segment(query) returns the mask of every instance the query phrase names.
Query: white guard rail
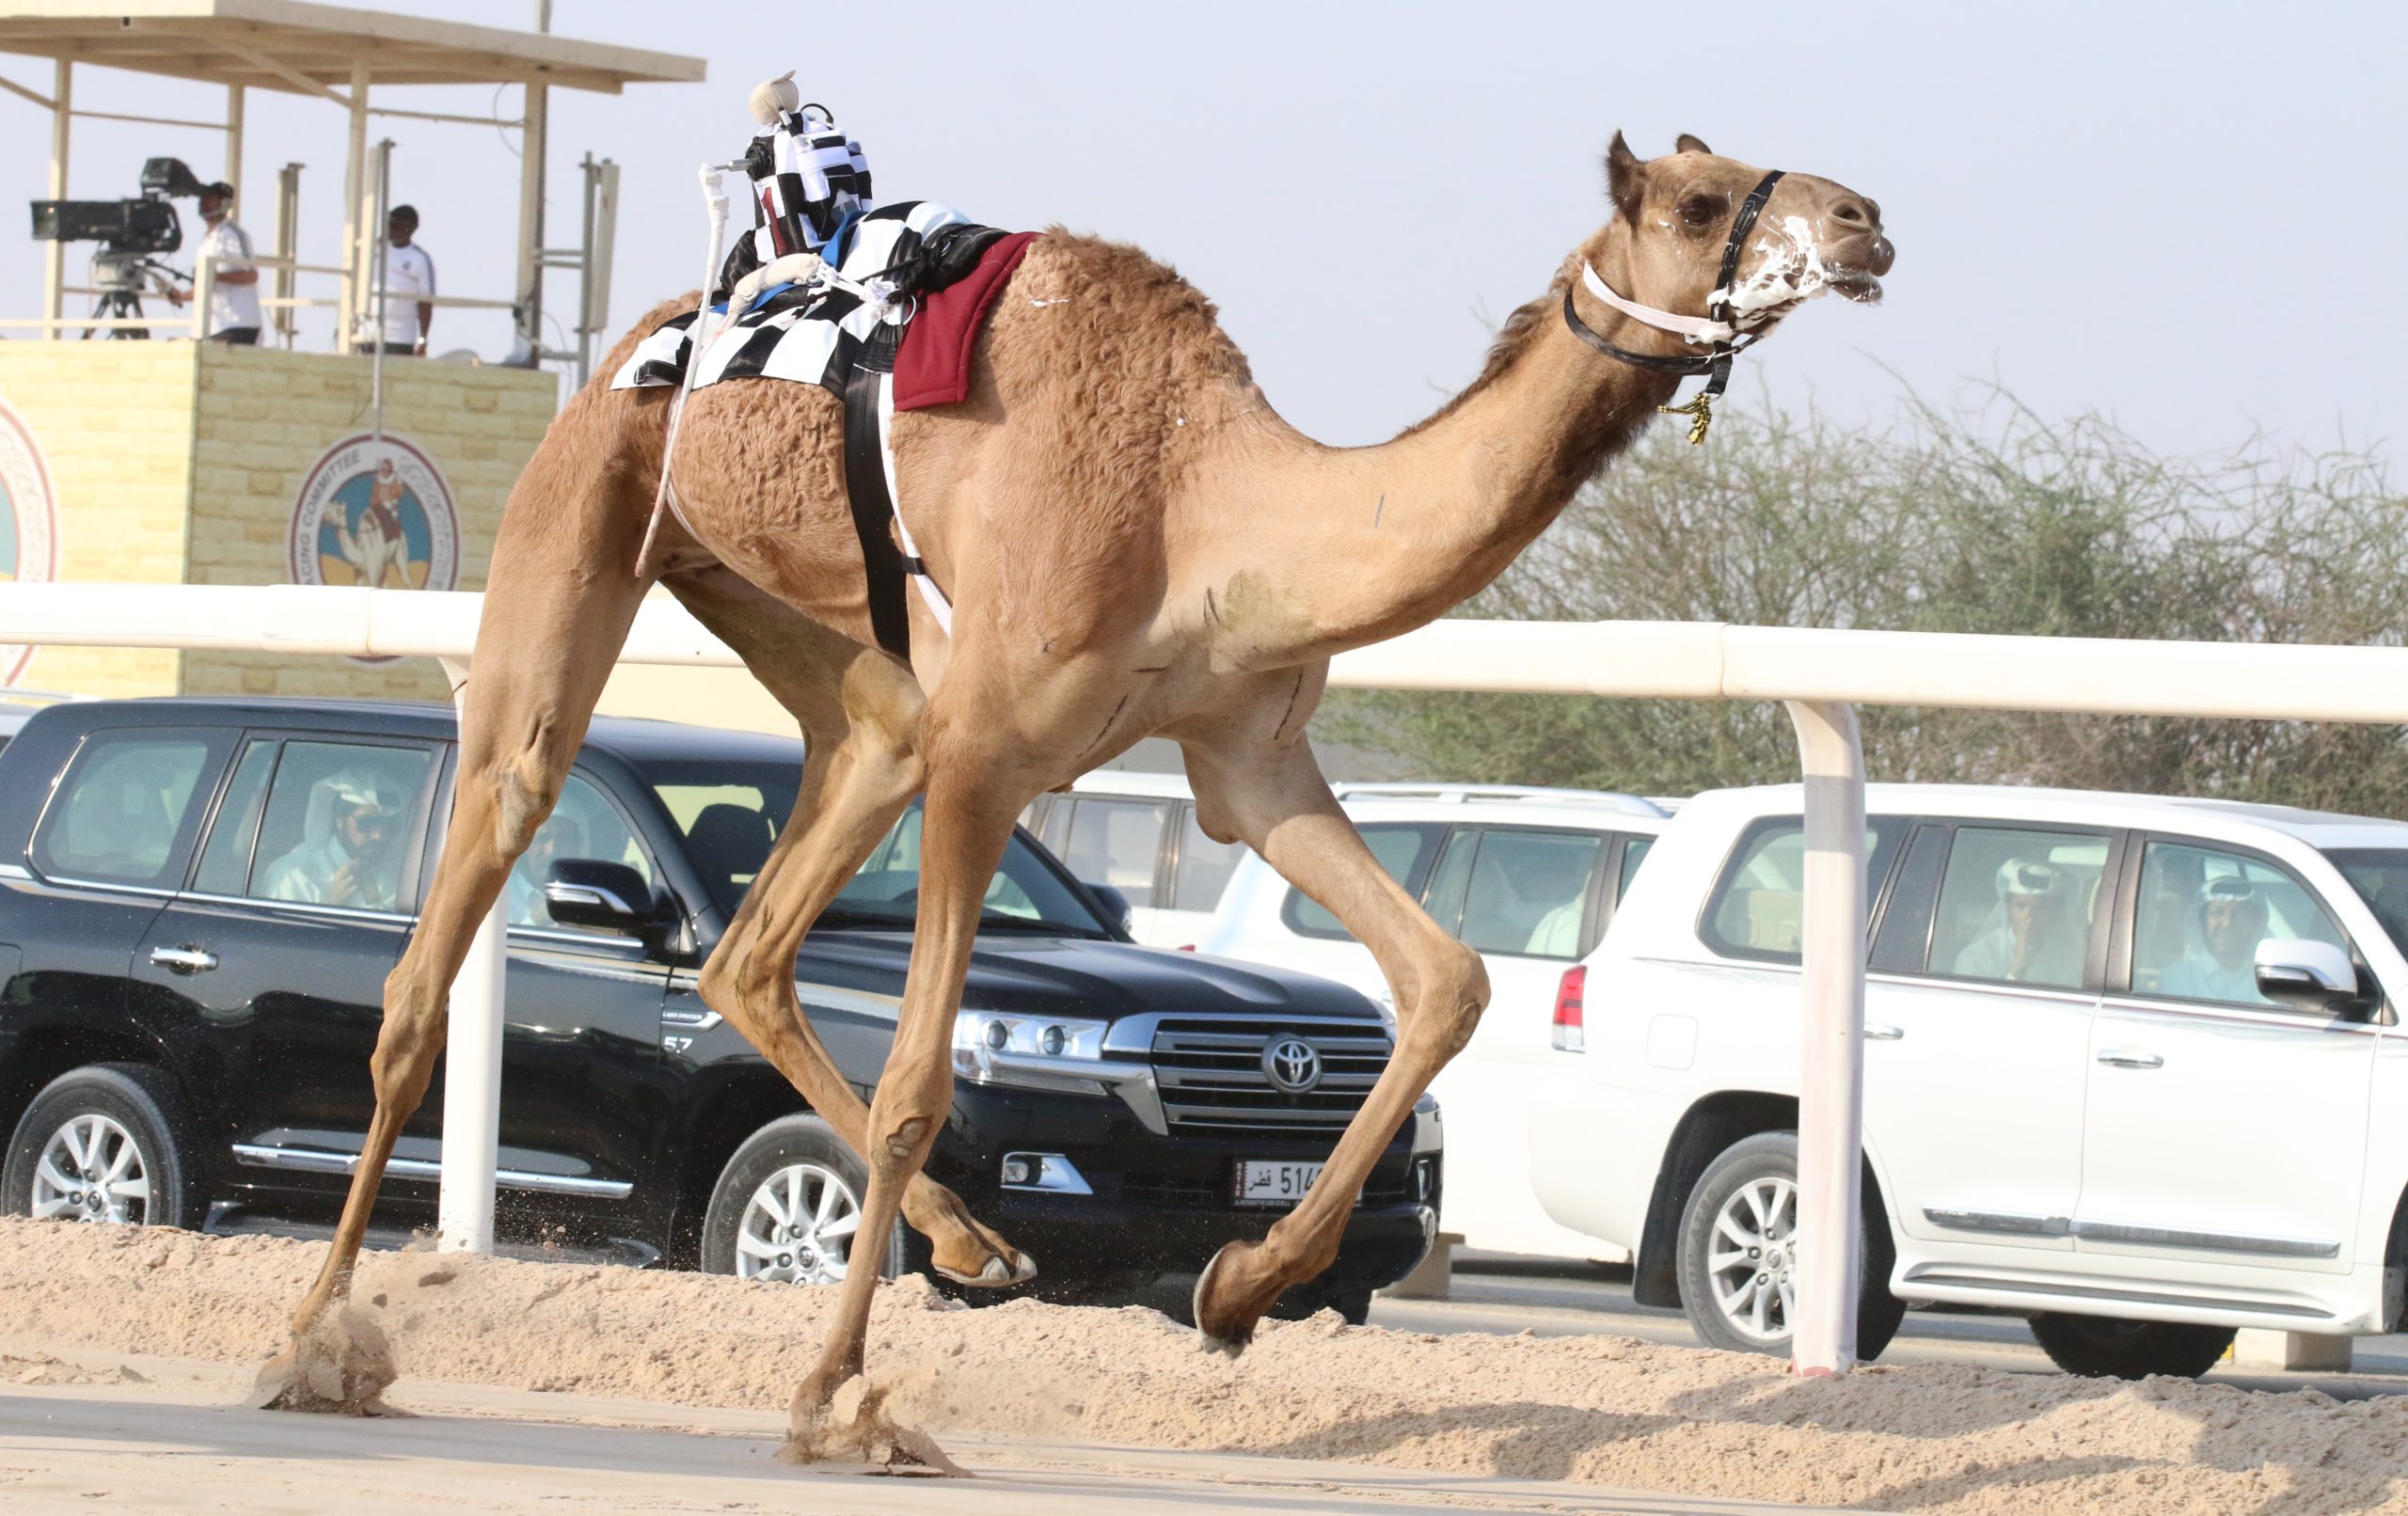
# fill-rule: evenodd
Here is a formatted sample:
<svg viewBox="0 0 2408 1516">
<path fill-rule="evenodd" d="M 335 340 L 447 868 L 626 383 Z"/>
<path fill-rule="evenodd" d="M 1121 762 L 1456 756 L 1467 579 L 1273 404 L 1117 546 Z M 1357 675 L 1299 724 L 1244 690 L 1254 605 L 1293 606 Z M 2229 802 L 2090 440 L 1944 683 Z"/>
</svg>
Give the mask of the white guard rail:
<svg viewBox="0 0 2408 1516">
<path fill-rule="evenodd" d="M 1333 686 L 1786 703 L 1800 738 L 1809 855 L 1803 934 L 1799 1282 L 1794 1365 L 1801 1374 L 1845 1373 L 1854 1365 L 1861 1090 L 1863 768 L 1853 706 L 1867 703 L 2270 719 L 2408 722 L 2408 649 L 2034 638 L 1751 627 L 1680 623 L 1508 623 L 1450 620 L 1333 660 Z M 0 642 L 440 657 L 457 678 L 471 656 L 482 594 L 332 588 L 0 584 Z M 498 913 L 489 919 L 453 992 L 447 1076 L 441 1232 L 448 1248 L 490 1248 L 499 1106 L 503 933 Z M 621 657 L 623 662 L 740 667 L 736 655 L 664 596 L 644 605 Z"/>
</svg>

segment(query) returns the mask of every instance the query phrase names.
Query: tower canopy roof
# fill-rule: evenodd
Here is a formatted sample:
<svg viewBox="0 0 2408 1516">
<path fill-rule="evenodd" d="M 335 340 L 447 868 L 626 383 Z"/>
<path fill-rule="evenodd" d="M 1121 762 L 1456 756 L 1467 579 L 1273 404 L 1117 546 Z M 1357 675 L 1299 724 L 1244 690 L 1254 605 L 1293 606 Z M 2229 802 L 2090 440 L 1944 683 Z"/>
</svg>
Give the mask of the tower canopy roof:
<svg viewBox="0 0 2408 1516">
<path fill-rule="evenodd" d="M 701 81 L 705 60 L 545 34 L 454 23 L 295 0 L 10 0 L 0 6 L 0 52 L 33 55 L 217 84 L 320 95 L 347 87 L 356 66 L 364 65 L 375 85 L 531 83 L 617 94 L 628 83 Z"/>
</svg>

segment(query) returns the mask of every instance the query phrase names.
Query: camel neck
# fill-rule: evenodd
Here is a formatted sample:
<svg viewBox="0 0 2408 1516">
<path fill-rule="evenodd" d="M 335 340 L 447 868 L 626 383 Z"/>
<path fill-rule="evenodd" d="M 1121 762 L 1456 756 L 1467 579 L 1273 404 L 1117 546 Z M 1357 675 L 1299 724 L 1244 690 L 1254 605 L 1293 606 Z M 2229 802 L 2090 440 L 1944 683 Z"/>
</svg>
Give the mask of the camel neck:
<svg viewBox="0 0 2408 1516">
<path fill-rule="evenodd" d="M 1302 444 L 1278 475 L 1276 495 L 1248 491 L 1259 509 L 1275 509 L 1287 551 L 1267 558 L 1257 535 L 1215 604 L 1216 614 L 1228 613 L 1219 662 L 1233 668 L 1278 667 L 1379 640 L 1434 620 L 1489 584 L 1560 513 L 1604 462 L 1628 446 L 1677 386 L 1677 379 L 1623 364 L 1588 347 L 1564 327 L 1561 281 L 1509 321 L 1486 375 L 1431 418 L 1386 444 L 1350 450 Z M 1583 320 L 1619 344 L 1650 353 L 1679 351 L 1678 342 L 1592 301 L 1583 301 Z"/>
</svg>

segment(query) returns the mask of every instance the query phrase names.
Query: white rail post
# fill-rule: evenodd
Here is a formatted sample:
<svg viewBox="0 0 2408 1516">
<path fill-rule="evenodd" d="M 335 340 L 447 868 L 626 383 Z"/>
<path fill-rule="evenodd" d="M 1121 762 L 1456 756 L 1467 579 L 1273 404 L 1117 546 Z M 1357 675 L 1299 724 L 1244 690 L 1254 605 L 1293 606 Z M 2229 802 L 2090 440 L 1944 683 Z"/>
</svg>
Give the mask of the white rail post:
<svg viewBox="0 0 2408 1516">
<path fill-rule="evenodd" d="M 1861 1146 L 1863 1062 L 1861 1035 L 1866 910 L 1864 771 L 1855 709 L 1846 703 L 1791 701 L 1786 703 L 1798 740 L 1804 782 L 1804 883 L 1801 940 L 1801 1063 L 1793 1371 L 1805 1376 L 1843 1375 L 1854 1367 L 1861 1270 Z"/>
<path fill-rule="evenodd" d="M 507 942 L 504 892 L 499 895 L 475 935 L 450 994 L 438 1206 L 438 1250 L 489 1253 L 493 1250 Z M 440 660 L 454 690 L 455 709 L 463 704 L 469 662 L 448 657 Z"/>
</svg>

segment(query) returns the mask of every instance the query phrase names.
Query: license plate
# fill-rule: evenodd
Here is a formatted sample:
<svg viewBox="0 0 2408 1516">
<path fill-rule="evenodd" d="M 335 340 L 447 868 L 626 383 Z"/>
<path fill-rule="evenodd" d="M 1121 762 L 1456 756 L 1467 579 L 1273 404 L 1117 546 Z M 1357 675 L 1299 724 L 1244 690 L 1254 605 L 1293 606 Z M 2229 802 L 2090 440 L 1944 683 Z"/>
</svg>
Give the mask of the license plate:
<svg viewBox="0 0 2408 1516">
<path fill-rule="evenodd" d="M 1325 1165 L 1322 1162 L 1244 1161 L 1236 1164 L 1235 1202 L 1240 1205 L 1291 1207 L 1300 1202 Z"/>
</svg>

